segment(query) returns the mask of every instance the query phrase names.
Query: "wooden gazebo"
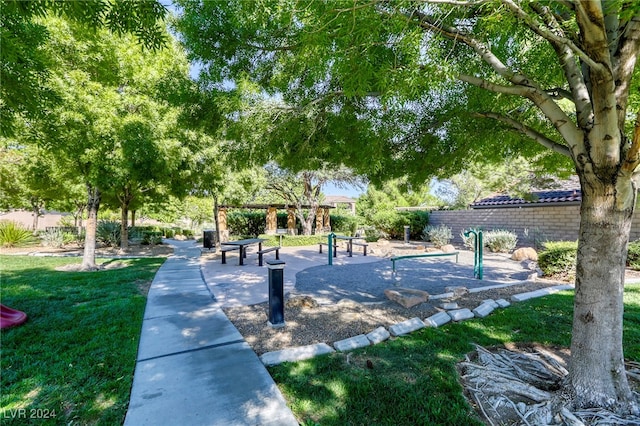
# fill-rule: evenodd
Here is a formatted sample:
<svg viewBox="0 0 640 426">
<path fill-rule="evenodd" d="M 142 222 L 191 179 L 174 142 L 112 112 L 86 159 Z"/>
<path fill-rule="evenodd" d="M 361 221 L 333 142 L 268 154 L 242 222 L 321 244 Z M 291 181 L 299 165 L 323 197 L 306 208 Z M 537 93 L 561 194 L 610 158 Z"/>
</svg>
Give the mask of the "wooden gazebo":
<svg viewBox="0 0 640 426">
<path fill-rule="evenodd" d="M 227 211 L 232 208 L 262 210 L 266 211 L 266 217 L 265 234 L 274 235 L 278 233 L 277 222 L 277 210 L 287 210 L 287 223 L 286 234 L 291 235 L 297 235 L 297 229 L 296 225 L 297 221 L 295 213 L 296 207 L 289 204 L 246 204 L 244 205 L 223 205 L 218 207 L 218 223 L 221 241 L 228 241 L 229 233 L 227 223 Z M 331 230 L 330 217 L 329 210 L 336 207 L 329 205 L 319 205 L 316 214 L 316 230 L 322 230 L 328 232 Z M 312 207 L 308 205 L 301 205 L 304 210 Z"/>
</svg>

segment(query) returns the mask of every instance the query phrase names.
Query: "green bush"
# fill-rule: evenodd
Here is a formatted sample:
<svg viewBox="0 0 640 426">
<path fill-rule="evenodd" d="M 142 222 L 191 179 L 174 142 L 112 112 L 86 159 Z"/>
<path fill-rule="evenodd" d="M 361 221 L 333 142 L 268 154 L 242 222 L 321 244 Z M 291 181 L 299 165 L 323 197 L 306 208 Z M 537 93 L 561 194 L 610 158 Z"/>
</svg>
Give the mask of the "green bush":
<svg viewBox="0 0 640 426">
<path fill-rule="evenodd" d="M 228 213 L 227 218 L 227 225 L 228 229 L 232 235 L 256 237 L 264 232 L 266 221 L 266 216 L 264 212 L 242 211 L 233 211 Z"/>
<path fill-rule="evenodd" d="M 97 225 L 96 238 L 97 242 L 99 242 L 107 246 L 115 247 L 120 245 L 121 239 L 121 225 L 119 221 L 100 220 Z"/>
<path fill-rule="evenodd" d="M 423 231 L 424 227 L 428 225 L 428 212 L 421 211 L 407 212 L 399 212 L 395 211 L 382 211 L 373 215 L 371 225 L 381 232 L 382 236 L 392 239 L 404 239 L 404 226 L 410 226 L 410 239 L 420 239 Z"/>
<path fill-rule="evenodd" d="M 429 211 L 404 211 L 399 214 L 408 220 L 407 226 L 410 226 L 410 238 L 414 240 L 420 239 L 423 231 L 425 227 L 429 224 Z M 404 224 L 402 230 L 402 236 L 404 239 Z"/>
<path fill-rule="evenodd" d="M 4 221 L 0 221 L 0 244 L 3 247 L 18 247 L 28 245 L 34 243 L 35 241 L 32 231 L 25 228 L 16 222 L 3 220 Z"/>
<path fill-rule="evenodd" d="M 483 243 L 493 252 L 507 253 L 511 251 L 516 247 L 517 241 L 517 235 L 511 231 L 503 230 L 490 230 L 492 231 L 483 232 Z"/>
<path fill-rule="evenodd" d="M 539 253 L 538 260 L 538 265 L 543 272 L 545 276 L 560 276 L 568 278 L 575 277 L 577 252 L 577 242 L 558 241 L 560 242 L 546 242 L 543 244 L 544 250 Z"/>
<path fill-rule="evenodd" d="M 443 246 L 449 243 L 452 238 L 452 232 L 450 228 L 442 224 L 437 226 L 428 226 L 424 227 L 422 234 L 422 238 L 423 240 L 432 242 L 438 248 Z"/>
<path fill-rule="evenodd" d="M 317 244 L 321 242 L 327 242 L 327 236 L 323 235 L 313 235 L 309 236 L 301 235 L 282 235 L 282 240 L 279 235 L 267 235 L 263 234 L 258 237 L 264 239 L 263 246 L 276 246 L 280 245 L 280 241 L 282 241 L 282 247 L 304 246 L 308 246 Z"/>
<path fill-rule="evenodd" d="M 630 268 L 636 270 L 640 270 L 640 240 L 635 240 L 637 241 L 629 242 L 628 247 L 627 264 Z"/>
</svg>

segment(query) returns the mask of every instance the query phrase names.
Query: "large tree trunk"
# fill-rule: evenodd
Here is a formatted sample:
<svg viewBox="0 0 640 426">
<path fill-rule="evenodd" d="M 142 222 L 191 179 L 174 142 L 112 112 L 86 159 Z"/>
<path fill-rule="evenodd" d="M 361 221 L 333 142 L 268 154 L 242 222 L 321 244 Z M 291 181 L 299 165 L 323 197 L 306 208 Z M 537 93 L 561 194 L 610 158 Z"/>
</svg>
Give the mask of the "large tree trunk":
<svg viewBox="0 0 640 426">
<path fill-rule="evenodd" d="M 37 233 L 38 225 L 39 220 L 40 208 L 39 204 L 33 201 L 32 200 L 31 205 L 33 218 L 32 227 L 33 233 L 35 234 Z"/>
<path fill-rule="evenodd" d="M 128 212 L 129 214 L 128 206 L 128 202 L 125 201 L 121 203 L 121 228 L 120 237 L 121 235 L 120 248 L 122 250 L 128 250 Z"/>
<path fill-rule="evenodd" d="M 616 184 L 603 184 L 595 179 L 582 179 L 582 194 L 581 219 L 578 250 L 569 382 L 569 390 L 578 408 L 604 407 L 619 413 L 635 413 L 638 408 L 628 383 L 625 372 L 622 343 L 623 293 L 628 240 L 635 201 L 635 191 L 631 179 L 618 176 Z"/>
<path fill-rule="evenodd" d="M 101 196 L 99 189 L 87 184 L 87 195 L 88 193 L 87 204 L 88 216 L 86 224 L 85 243 L 82 263 L 81 268 L 84 270 L 92 270 L 97 269 L 95 261 L 96 240 L 97 228 L 97 220 Z"/>
</svg>

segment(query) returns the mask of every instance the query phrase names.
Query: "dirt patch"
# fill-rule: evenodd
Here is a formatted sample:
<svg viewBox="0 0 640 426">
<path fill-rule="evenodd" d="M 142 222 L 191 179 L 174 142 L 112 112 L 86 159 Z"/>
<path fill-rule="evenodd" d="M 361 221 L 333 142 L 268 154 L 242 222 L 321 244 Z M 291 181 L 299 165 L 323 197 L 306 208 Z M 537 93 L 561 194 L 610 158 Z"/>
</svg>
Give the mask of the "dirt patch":
<svg viewBox="0 0 640 426">
<path fill-rule="evenodd" d="M 129 265 L 125 263 L 120 261 L 111 261 L 100 264 L 96 264 L 96 268 L 94 268 L 89 271 L 102 271 L 118 269 L 124 268 Z M 74 263 L 60 266 L 55 268 L 56 271 L 73 272 L 87 271 L 88 270 L 83 268 L 81 263 Z"/>
</svg>

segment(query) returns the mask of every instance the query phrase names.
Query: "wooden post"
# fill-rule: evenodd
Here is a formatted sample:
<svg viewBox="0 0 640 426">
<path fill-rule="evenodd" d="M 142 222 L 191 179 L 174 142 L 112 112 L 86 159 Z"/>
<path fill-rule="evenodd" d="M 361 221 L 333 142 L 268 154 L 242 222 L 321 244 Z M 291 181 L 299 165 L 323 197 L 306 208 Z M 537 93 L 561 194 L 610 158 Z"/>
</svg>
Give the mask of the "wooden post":
<svg viewBox="0 0 640 426">
<path fill-rule="evenodd" d="M 319 234 L 323 233 L 323 228 L 324 210 L 322 207 L 318 207 L 316 211 L 316 219 L 315 230 L 315 234 Z"/>
<path fill-rule="evenodd" d="M 227 228 L 227 207 L 220 207 L 218 210 L 218 223 L 220 235 L 220 241 L 225 242 L 229 240 L 229 232 Z"/>
<path fill-rule="evenodd" d="M 275 235 L 277 227 L 277 209 L 271 206 L 267 208 L 266 223 L 265 233 L 268 235 Z"/>
<path fill-rule="evenodd" d="M 296 223 L 295 208 L 289 207 L 287 210 L 288 217 L 287 218 L 287 231 L 289 235 L 295 235 L 297 234 Z"/>
<path fill-rule="evenodd" d="M 328 232 L 332 231 L 331 230 L 330 217 L 330 209 L 328 208 L 324 208 L 323 219 L 323 228 Z"/>
</svg>

